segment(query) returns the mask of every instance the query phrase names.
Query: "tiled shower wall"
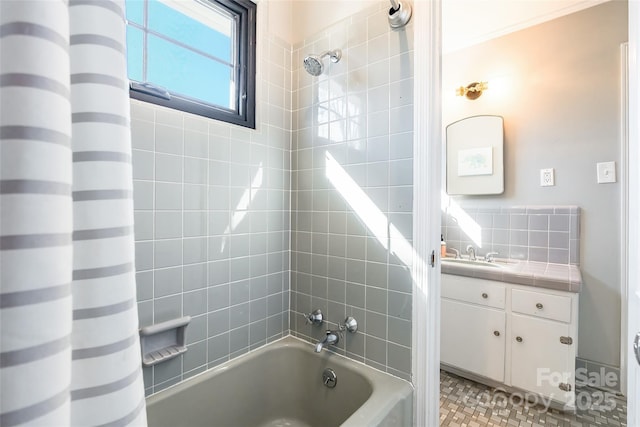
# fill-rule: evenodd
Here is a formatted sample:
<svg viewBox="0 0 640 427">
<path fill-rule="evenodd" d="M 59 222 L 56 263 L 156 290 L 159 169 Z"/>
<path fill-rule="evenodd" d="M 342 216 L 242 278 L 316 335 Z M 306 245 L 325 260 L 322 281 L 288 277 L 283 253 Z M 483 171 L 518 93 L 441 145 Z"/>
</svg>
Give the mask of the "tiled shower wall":
<svg viewBox="0 0 640 427">
<path fill-rule="evenodd" d="M 259 32 L 258 43 L 258 117 L 256 131 L 132 100 L 133 164 L 137 279 L 140 327 L 188 315 L 192 317 L 187 330 L 188 351 L 184 355 L 143 371 L 146 393 L 151 394 L 286 334 L 289 328 L 290 150 L 291 51 L 289 45 Z M 260 11 L 267 2 L 258 5 Z"/>
<path fill-rule="evenodd" d="M 498 252 L 498 257 L 532 261 L 565 264 L 580 264 L 580 208 L 573 206 L 546 206 L 500 207 L 495 208 L 459 206 L 453 202 L 442 216 L 442 232 L 448 248 L 454 248 L 464 254 L 468 245 L 474 245 L 479 255 L 484 255 L 488 252 Z M 481 238 L 479 244 L 472 236 Z"/>
<path fill-rule="evenodd" d="M 387 21 L 388 3 L 380 2 L 293 47 L 293 57 L 292 236 L 291 327 L 293 335 L 315 342 L 323 337 L 327 327 L 334 328 L 350 314 L 360 323 L 358 333 L 346 335 L 333 350 L 403 378 L 409 378 L 411 370 L 411 322 L 412 282 L 410 274 L 412 229 L 413 31 L 412 24 L 400 31 L 391 31 Z M 324 75 L 312 78 L 302 67 L 304 56 L 336 48 L 341 49 L 343 56 L 339 63 L 328 65 Z M 322 310 L 328 322 L 321 327 L 307 325 L 302 315 L 318 308 Z"/>
</svg>

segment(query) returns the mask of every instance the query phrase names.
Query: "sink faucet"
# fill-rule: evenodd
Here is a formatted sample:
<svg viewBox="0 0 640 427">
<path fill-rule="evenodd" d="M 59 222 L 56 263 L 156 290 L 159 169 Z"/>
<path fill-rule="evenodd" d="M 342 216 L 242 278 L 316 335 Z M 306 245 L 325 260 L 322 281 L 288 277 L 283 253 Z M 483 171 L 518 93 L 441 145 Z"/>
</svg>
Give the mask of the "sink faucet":
<svg viewBox="0 0 640 427">
<path fill-rule="evenodd" d="M 469 255 L 469 259 L 473 261 L 477 260 L 476 259 L 476 253 L 475 249 L 472 245 L 468 245 L 466 249 L 467 254 Z"/>
<path fill-rule="evenodd" d="M 450 251 L 454 253 L 455 257 L 455 259 L 459 259 L 460 257 L 460 253 L 457 249 L 453 248 L 448 248 L 448 251 Z"/>
<path fill-rule="evenodd" d="M 339 340 L 339 336 L 337 331 L 334 331 L 328 330 L 327 329 L 325 338 L 320 342 L 318 342 L 316 346 L 315 351 L 317 353 L 321 352 L 324 346 L 335 345 L 337 344 Z"/>
</svg>

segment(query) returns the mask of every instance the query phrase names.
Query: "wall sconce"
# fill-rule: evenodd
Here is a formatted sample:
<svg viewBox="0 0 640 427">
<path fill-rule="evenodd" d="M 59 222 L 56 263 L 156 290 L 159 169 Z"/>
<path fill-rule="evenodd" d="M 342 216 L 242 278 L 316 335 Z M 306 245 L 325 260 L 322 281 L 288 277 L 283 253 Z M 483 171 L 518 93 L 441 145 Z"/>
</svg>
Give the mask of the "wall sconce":
<svg viewBox="0 0 640 427">
<path fill-rule="evenodd" d="M 466 98 L 470 100 L 474 100 L 478 98 L 482 95 L 483 91 L 488 89 L 488 82 L 473 82 L 465 87 L 461 86 L 456 91 L 457 96 L 466 96 Z"/>
</svg>

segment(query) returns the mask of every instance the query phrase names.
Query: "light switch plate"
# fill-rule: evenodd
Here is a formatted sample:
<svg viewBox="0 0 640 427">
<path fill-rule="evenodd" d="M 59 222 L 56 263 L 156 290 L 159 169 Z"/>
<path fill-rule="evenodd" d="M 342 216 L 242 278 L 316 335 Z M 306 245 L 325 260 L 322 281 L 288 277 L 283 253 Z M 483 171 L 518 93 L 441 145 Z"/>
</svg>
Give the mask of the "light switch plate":
<svg viewBox="0 0 640 427">
<path fill-rule="evenodd" d="M 604 183 L 616 183 L 616 165 L 614 160 L 610 162 L 603 162 L 597 163 L 597 181 L 599 184 Z"/>
<path fill-rule="evenodd" d="M 543 186 L 553 186 L 555 185 L 554 174 L 554 169 L 552 168 L 548 168 L 546 169 L 540 169 L 540 185 Z"/>
</svg>

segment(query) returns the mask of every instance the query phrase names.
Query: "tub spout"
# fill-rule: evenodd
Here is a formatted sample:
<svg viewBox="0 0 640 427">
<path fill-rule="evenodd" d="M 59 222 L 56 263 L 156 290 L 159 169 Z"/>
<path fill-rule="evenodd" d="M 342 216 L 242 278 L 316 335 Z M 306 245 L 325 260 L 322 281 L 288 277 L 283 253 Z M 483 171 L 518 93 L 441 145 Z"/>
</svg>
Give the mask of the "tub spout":
<svg viewBox="0 0 640 427">
<path fill-rule="evenodd" d="M 338 333 L 333 331 L 328 330 L 327 329 L 325 338 L 321 341 L 317 343 L 315 350 L 316 353 L 320 353 L 322 351 L 323 347 L 331 345 L 335 345 L 339 342 L 339 337 Z"/>
</svg>

